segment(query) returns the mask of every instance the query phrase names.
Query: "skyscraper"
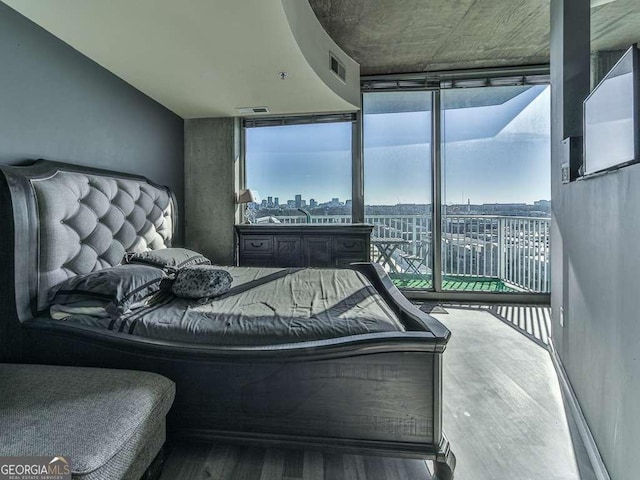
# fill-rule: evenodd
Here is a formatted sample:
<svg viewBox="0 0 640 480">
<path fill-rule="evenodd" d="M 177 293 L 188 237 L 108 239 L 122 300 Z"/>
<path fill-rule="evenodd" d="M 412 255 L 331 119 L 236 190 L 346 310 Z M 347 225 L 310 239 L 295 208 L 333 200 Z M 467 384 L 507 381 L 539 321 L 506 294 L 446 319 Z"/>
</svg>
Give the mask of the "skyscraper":
<svg viewBox="0 0 640 480">
<path fill-rule="evenodd" d="M 279 197 L 274 197 L 274 207 L 279 207 Z"/>
<path fill-rule="evenodd" d="M 297 208 L 301 208 L 302 204 L 302 198 L 300 194 L 296 194 L 298 195 L 295 195 L 295 207 Z"/>
</svg>

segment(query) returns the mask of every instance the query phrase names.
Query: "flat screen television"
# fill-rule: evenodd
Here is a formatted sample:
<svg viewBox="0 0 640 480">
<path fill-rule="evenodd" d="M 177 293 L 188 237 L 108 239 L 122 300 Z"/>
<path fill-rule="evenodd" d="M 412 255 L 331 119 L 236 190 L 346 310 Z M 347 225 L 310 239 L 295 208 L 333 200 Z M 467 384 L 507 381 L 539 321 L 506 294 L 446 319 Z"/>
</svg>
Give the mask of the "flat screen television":
<svg viewBox="0 0 640 480">
<path fill-rule="evenodd" d="M 640 161 L 639 122 L 639 95 L 640 91 L 639 52 L 637 46 L 633 44 L 584 101 L 584 175 L 588 175 L 608 171 Z"/>
</svg>

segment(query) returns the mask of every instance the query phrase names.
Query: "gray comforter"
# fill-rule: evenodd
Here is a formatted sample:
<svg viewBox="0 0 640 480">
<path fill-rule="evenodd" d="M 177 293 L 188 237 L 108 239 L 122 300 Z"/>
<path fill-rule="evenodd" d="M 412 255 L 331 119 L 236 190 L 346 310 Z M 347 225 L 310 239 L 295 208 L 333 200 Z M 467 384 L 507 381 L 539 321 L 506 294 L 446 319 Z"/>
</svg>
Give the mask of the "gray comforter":
<svg viewBox="0 0 640 480">
<path fill-rule="evenodd" d="M 169 294 L 152 305 L 115 318 L 99 318 L 87 316 L 69 316 L 65 321 L 101 327 L 112 330 L 156 339 L 217 345 L 264 345 L 308 341 L 368 333 L 398 331 L 405 330 L 397 317 L 364 275 L 349 269 L 303 269 L 220 267 L 230 272 L 234 279 L 231 289 L 223 295 L 212 299 L 196 300 L 177 298 Z"/>
</svg>

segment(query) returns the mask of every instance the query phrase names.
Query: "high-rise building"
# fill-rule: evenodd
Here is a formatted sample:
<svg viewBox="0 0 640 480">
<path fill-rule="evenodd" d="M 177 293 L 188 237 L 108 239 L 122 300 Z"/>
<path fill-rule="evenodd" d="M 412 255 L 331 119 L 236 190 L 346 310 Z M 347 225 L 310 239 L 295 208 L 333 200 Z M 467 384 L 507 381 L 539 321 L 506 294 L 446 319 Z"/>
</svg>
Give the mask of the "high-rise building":
<svg viewBox="0 0 640 480">
<path fill-rule="evenodd" d="M 267 206 L 271 208 L 274 204 L 273 203 L 273 198 L 272 196 L 268 196 L 267 199 Z"/>
<path fill-rule="evenodd" d="M 317 205 L 317 203 L 315 199 L 310 199 L 309 204 L 310 208 L 315 208 Z"/>
<path fill-rule="evenodd" d="M 295 204 L 296 205 L 294 200 L 288 200 L 287 203 L 287 207 L 291 208 L 295 208 Z"/>
<path fill-rule="evenodd" d="M 279 207 L 279 197 L 274 197 L 274 207 Z"/>
<path fill-rule="evenodd" d="M 296 194 L 298 195 L 295 195 L 295 206 L 296 208 L 300 208 L 302 205 L 302 198 L 300 194 Z"/>
</svg>

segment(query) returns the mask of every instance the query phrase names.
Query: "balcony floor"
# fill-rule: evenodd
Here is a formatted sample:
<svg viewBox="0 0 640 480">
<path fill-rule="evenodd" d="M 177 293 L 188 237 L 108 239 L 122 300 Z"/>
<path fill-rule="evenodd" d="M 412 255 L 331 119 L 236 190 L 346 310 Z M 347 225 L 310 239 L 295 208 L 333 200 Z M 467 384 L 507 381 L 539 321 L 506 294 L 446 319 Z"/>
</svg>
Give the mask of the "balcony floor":
<svg viewBox="0 0 640 480">
<path fill-rule="evenodd" d="M 504 293 L 517 292 L 518 290 L 512 288 L 498 278 L 484 277 L 460 276 L 445 276 L 443 279 L 443 290 L 470 292 L 479 292 Z M 391 273 L 390 276 L 397 287 L 401 289 L 430 289 L 432 284 L 429 276 L 425 275 L 405 273 Z"/>
</svg>

